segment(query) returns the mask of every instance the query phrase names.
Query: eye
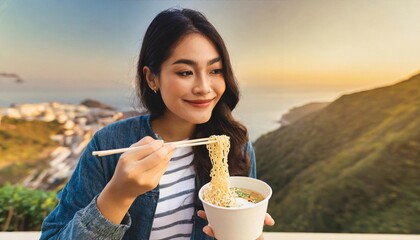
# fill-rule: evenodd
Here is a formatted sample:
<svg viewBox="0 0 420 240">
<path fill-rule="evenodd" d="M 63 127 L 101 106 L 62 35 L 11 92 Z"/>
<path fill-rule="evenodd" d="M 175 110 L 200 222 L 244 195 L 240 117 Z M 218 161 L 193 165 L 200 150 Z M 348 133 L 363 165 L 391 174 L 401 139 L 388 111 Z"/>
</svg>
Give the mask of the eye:
<svg viewBox="0 0 420 240">
<path fill-rule="evenodd" d="M 223 74 L 223 69 L 215 69 L 211 71 L 210 74 L 217 74 L 215 75 Z"/>
<path fill-rule="evenodd" d="M 186 77 L 194 74 L 193 73 L 192 71 L 180 71 L 182 72 L 177 72 L 176 74 L 182 77 Z"/>
</svg>

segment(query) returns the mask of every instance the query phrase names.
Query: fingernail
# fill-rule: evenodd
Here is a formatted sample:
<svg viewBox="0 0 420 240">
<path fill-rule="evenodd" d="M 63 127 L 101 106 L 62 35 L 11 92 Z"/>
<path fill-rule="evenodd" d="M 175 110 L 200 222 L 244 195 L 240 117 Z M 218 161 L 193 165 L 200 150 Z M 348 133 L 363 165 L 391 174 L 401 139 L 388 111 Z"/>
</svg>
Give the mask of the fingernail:
<svg viewBox="0 0 420 240">
<path fill-rule="evenodd" d="M 175 145 L 171 143 L 172 144 L 168 144 L 167 146 L 170 150 L 171 151 L 175 149 Z"/>
</svg>

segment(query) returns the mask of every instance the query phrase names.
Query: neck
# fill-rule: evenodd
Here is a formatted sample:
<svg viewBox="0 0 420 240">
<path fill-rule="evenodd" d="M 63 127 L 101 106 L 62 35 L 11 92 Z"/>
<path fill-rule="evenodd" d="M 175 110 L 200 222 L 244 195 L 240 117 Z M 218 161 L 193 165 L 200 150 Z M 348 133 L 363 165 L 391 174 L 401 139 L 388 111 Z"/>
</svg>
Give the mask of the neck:
<svg viewBox="0 0 420 240">
<path fill-rule="evenodd" d="M 151 121 L 151 126 L 154 132 L 157 134 L 166 142 L 178 141 L 190 138 L 195 130 L 196 125 L 188 122 L 182 119 L 175 117 L 169 116 L 169 114 L 164 113 L 163 116 L 156 118 Z"/>
</svg>

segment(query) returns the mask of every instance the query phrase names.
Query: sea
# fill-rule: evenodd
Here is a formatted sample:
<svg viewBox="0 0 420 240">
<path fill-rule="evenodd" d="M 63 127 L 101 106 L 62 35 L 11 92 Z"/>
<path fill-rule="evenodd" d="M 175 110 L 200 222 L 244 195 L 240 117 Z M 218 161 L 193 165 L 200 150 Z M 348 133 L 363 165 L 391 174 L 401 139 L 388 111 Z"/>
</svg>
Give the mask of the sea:
<svg viewBox="0 0 420 240">
<path fill-rule="evenodd" d="M 288 88 L 277 86 L 259 86 L 241 86 L 241 97 L 238 105 L 233 112 L 234 116 L 248 128 L 250 138 L 253 142 L 262 135 L 280 127 L 279 121 L 282 115 L 288 112 L 291 108 L 303 105 L 312 102 L 331 102 L 338 98 L 343 93 L 334 89 L 328 90 L 323 90 L 307 88 Z M 86 99 L 92 99 L 100 101 L 112 106 L 121 111 L 128 111 L 136 109 L 137 103 L 134 92 L 128 87 L 100 88 L 82 89 L 77 87 L 43 86 L 27 83 L 18 84 L 9 82 L 9 83 L 2 82 L 0 85 L 0 108 L 4 108 L 9 107 L 13 104 L 50 102 L 54 101 L 63 103 L 78 104 Z"/>
</svg>

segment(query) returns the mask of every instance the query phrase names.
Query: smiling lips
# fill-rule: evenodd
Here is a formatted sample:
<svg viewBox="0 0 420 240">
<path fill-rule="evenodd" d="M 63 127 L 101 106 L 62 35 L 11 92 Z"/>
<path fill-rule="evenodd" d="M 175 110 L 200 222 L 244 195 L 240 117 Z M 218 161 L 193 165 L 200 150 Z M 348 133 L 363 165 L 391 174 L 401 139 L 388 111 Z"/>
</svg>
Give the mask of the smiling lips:
<svg viewBox="0 0 420 240">
<path fill-rule="evenodd" d="M 213 100 L 214 99 L 210 99 L 206 100 L 183 100 L 186 102 L 190 104 L 194 107 L 200 108 L 204 108 L 209 106 Z"/>
</svg>

